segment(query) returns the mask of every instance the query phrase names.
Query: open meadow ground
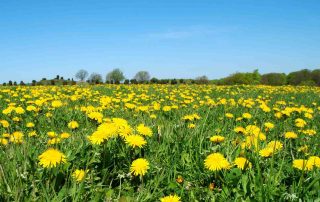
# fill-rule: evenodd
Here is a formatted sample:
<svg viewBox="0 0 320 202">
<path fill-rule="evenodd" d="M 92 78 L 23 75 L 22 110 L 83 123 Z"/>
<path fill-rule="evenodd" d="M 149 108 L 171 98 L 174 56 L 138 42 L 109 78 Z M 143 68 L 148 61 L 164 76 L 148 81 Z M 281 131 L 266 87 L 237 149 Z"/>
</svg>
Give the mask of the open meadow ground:
<svg viewBox="0 0 320 202">
<path fill-rule="evenodd" d="M 277 201 L 320 200 L 320 88 L 312 87 L 297 87 L 182 85 L 126 85 L 122 85 L 0 87 L 0 201 L 164 201 L 268 201 L 273 200 Z"/>
</svg>

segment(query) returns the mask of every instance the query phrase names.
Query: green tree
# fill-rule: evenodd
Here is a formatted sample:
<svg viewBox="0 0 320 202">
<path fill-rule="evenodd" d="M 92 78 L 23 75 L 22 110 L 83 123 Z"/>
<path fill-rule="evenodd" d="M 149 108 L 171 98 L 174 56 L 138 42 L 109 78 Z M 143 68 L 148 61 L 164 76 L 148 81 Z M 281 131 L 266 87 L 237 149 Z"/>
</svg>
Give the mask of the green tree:
<svg viewBox="0 0 320 202">
<path fill-rule="evenodd" d="M 102 78 L 101 74 L 95 73 L 91 73 L 90 78 L 89 76 L 89 81 L 92 83 L 96 83 L 97 84 L 102 82 Z"/>
<path fill-rule="evenodd" d="M 269 85 L 276 86 L 285 85 L 286 83 L 286 75 L 283 73 L 269 73 L 267 74 L 263 74 L 261 77 L 261 83 L 265 85 Z"/>
<path fill-rule="evenodd" d="M 124 80 L 125 78 L 123 72 L 118 68 L 117 68 L 113 70 L 106 75 L 106 80 L 111 82 L 118 83 Z"/>
<path fill-rule="evenodd" d="M 260 84 L 261 80 L 261 76 L 258 70 L 259 69 L 255 69 L 252 74 L 252 80 L 253 80 L 252 84 Z M 250 73 L 249 74 L 250 76 Z"/>
<path fill-rule="evenodd" d="M 313 70 L 311 74 L 312 74 L 312 79 L 318 87 L 319 85 L 320 87 L 320 69 L 316 69 L 314 70 Z"/>
<path fill-rule="evenodd" d="M 259 84 L 261 80 L 261 76 L 258 71 L 257 69 L 250 73 L 251 72 L 241 73 L 239 72 L 232 74 L 229 76 L 223 79 L 222 78 L 222 83 L 228 85 L 245 84 L 249 85 L 254 84 Z"/>
<path fill-rule="evenodd" d="M 125 79 L 124 84 L 130 84 L 130 80 L 129 79 Z"/>
<path fill-rule="evenodd" d="M 153 84 L 155 84 L 159 82 L 160 81 L 156 78 L 154 77 L 149 81 Z"/>
<path fill-rule="evenodd" d="M 209 80 L 207 76 L 203 75 L 204 76 L 200 76 L 196 78 L 195 79 L 196 83 L 199 84 L 208 84 L 209 82 Z"/>
<path fill-rule="evenodd" d="M 75 77 L 81 81 L 84 81 L 87 76 L 88 78 L 88 72 L 86 70 L 82 69 L 80 70 L 76 73 Z"/>
<path fill-rule="evenodd" d="M 135 79 L 131 79 L 130 82 L 132 84 L 138 84 L 137 80 Z"/>
<path fill-rule="evenodd" d="M 293 85 L 298 85 L 302 83 L 304 81 L 312 80 L 312 76 L 311 71 L 307 69 L 305 69 L 298 71 L 289 73 L 287 77 L 287 80 L 288 84 Z"/>
<path fill-rule="evenodd" d="M 145 71 L 139 71 L 139 73 L 138 71 L 134 77 L 134 80 L 135 78 L 138 82 L 143 83 L 141 82 L 146 82 L 150 80 L 150 76 L 149 72 Z"/>
</svg>

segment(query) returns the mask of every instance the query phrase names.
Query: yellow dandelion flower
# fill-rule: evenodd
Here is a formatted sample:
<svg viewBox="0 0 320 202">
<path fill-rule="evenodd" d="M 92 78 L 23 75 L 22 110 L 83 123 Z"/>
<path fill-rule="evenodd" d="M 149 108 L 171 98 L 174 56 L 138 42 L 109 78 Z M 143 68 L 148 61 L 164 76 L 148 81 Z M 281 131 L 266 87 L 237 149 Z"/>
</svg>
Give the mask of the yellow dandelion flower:
<svg viewBox="0 0 320 202">
<path fill-rule="evenodd" d="M 189 123 L 187 127 L 190 129 L 192 129 L 196 127 L 196 125 L 192 123 Z"/>
<path fill-rule="evenodd" d="M 99 112 L 92 112 L 88 114 L 88 117 L 93 120 L 95 120 L 99 123 L 101 123 L 103 118 L 103 114 Z"/>
<path fill-rule="evenodd" d="M 265 104 L 263 104 L 259 107 L 265 112 L 269 112 L 272 110 Z"/>
<path fill-rule="evenodd" d="M 255 147 L 253 148 L 257 149 L 259 148 L 259 143 L 261 139 L 260 137 L 260 139 L 254 136 L 246 136 L 245 142 L 244 143 L 244 147 L 241 148 L 251 148 Z"/>
<path fill-rule="evenodd" d="M 150 117 L 152 119 L 156 119 L 158 117 L 154 114 L 151 114 Z"/>
<path fill-rule="evenodd" d="M 307 124 L 306 121 L 302 120 L 304 119 L 299 118 L 295 120 L 295 125 L 300 128 L 302 128 Z"/>
<path fill-rule="evenodd" d="M 263 157 L 269 157 L 275 153 L 283 148 L 283 144 L 281 142 L 277 141 L 272 141 L 267 144 L 266 148 L 262 149 L 259 151 L 259 155 Z"/>
<path fill-rule="evenodd" d="M 53 138 L 57 136 L 55 132 L 51 131 L 46 133 L 48 134 L 47 135 L 51 138 Z"/>
<path fill-rule="evenodd" d="M 247 135 L 251 135 L 258 136 L 261 132 L 260 128 L 254 125 L 249 125 L 247 126 L 246 126 L 244 134 Z"/>
<path fill-rule="evenodd" d="M 270 157 L 273 153 L 273 149 L 267 147 L 267 148 L 262 149 L 259 151 L 259 155 L 263 157 Z"/>
<path fill-rule="evenodd" d="M 306 145 L 304 145 L 298 148 L 298 152 L 303 152 L 304 153 L 308 152 L 308 146 Z"/>
<path fill-rule="evenodd" d="M 310 164 L 314 165 L 316 167 L 320 168 L 320 157 L 314 156 L 310 156 L 308 160 L 309 163 L 310 161 Z"/>
<path fill-rule="evenodd" d="M 143 137 L 139 135 L 129 135 L 125 137 L 125 141 L 126 143 L 127 144 L 132 147 L 134 148 L 136 147 L 140 147 L 140 148 L 144 146 L 147 143 Z"/>
<path fill-rule="evenodd" d="M 246 119 L 251 119 L 252 117 L 253 116 L 249 113 L 243 113 L 242 117 Z"/>
<path fill-rule="evenodd" d="M 235 159 L 234 162 L 237 167 L 242 170 L 246 168 L 252 168 L 252 166 L 251 162 L 249 162 L 246 158 L 242 157 L 239 157 Z"/>
<path fill-rule="evenodd" d="M 286 132 L 284 136 L 286 139 L 296 139 L 298 137 L 296 133 L 292 132 Z"/>
<path fill-rule="evenodd" d="M 239 133 L 245 133 L 245 129 L 243 127 L 239 126 L 235 128 L 234 127 L 234 132 Z"/>
<path fill-rule="evenodd" d="M 77 182 L 81 182 L 84 178 L 86 174 L 88 171 L 81 169 L 77 169 L 73 172 L 72 176 Z"/>
<path fill-rule="evenodd" d="M 21 144 L 23 141 L 24 134 L 21 132 L 17 132 L 19 131 L 15 132 L 10 136 L 10 142 L 17 143 L 17 144 Z"/>
<path fill-rule="evenodd" d="M 34 123 L 30 122 L 29 121 L 26 125 L 27 128 L 32 128 L 36 125 Z"/>
<path fill-rule="evenodd" d="M 309 119 L 312 119 L 313 117 L 313 115 L 309 113 L 305 113 L 304 116 L 305 117 Z"/>
<path fill-rule="evenodd" d="M 57 100 L 56 100 L 52 102 L 51 105 L 52 107 L 57 108 L 61 107 L 63 105 L 61 101 Z"/>
<path fill-rule="evenodd" d="M 133 133 L 133 130 L 130 125 L 126 124 L 127 125 L 117 126 L 118 127 L 117 129 L 118 133 L 121 137 L 125 137 Z"/>
<path fill-rule="evenodd" d="M 135 176 L 139 176 L 137 175 L 144 176 L 149 168 L 149 163 L 146 159 L 142 158 L 137 158 L 139 159 L 134 160 L 131 165 L 130 170 L 130 172 Z"/>
<path fill-rule="evenodd" d="M 8 128 L 10 124 L 9 123 L 9 122 L 5 120 L 1 120 L 0 122 L 2 126 L 2 127 L 7 128 Z"/>
<path fill-rule="evenodd" d="M 137 130 L 139 134 L 146 136 L 152 136 L 152 130 L 148 127 L 143 124 L 139 124 L 141 125 L 138 125 Z"/>
<path fill-rule="evenodd" d="M 308 129 L 306 130 L 302 130 L 301 132 L 305 134 L 310 136 L 314 136 L 316 133 L 316 131 L 312 129 Z"/>
<path fill-rule="evenodd" d="M 5 109 L 1 112 L 6 115 L 7 115 L 11 113 L 14 109 L 14 107 L 9 107 Z"/>
<path fill-rule="evenodd" d="M 66 139 L 70 137 L 70 134 L 65 132 L 64 131 L 61 135 L 60 133 L 60 138 L 62 139 Z"/>
<path fill-rule="evenodd" d="M 215 135 L 211 137 L 210 140 L 211 141 L 215 143 L 219 143 L 224 141 L 225 139 L 225 137 L 219 135 Z"/>
<path fill-rule="evenodd" d="M 283 144 L 281 142 L 277 141 L 272 141 L 268 143 L 267 146 L 269 148 L 274 149 L 272 150 L 277 151 L 283 148 Z"/>
<path fill-rule="evenodd" d="M 68 123 L 68 128 L 73 129 L 75 129 L 79 127 L 79 126 L 78 122 L 74 121 L 72 121 Z"/>
<path fill-rule="evenodd" d="M 126 103 L 125 106 L 126 107 L 129 109 L 134 109 L 136 106 L 135 105 L 130 103 Z"/>
<path fill-rule="evenodd" d="M 204 163 L 206 168 L 212 171 L 218 171 L 224 169 L 228 169 L 230 168 L 230 164 L 224 157 L 221 153 L 212 153 L 205 159 L 205 163 Z"/>
<path fill-rule="evenodd" d="M 44 152 L 40 155 L 39 154 L 38 160 L 39 158 L 39 163 L 42 167 L 46 168 L 50 168 L 55 167 L 60 164 L 68 162 L 67 161 L 66 156 L 61 152 L 58 150 L 51 148 L 50 148 Z"/>
<path fill-rule="evenodd" d="M 292 165 L 293 167 L 298 169 L 301 170 L 306 170 L 308 171 L 313 169 L 313 165 L 307 162 L 309 161 L 302 159 L 296 159 L 293 161 L 293 165 Z"/>
<path fill-rule="evenodd" d="M 19 122 L 21 119 L 18 117 L 13 117 L 12 120 L 16 122 Z"/>
<path fill-rule="evenodd" d="M 281 112 L 276 112 L 275 115 L 276 118 L 280 119 L 283 115 Z"/>
<path fill-rule="evenodd" d="M 9 133 L 5 133 L 1 135 L 3 136 L 1 137 L 10 138 L 11 135 Z"/>
<path fill-rule="evenodd" d="M 8 140 L 5 138 L 0 138 L 0 144 L 5 145 L 9 144 L 8 143 Z"/>
<path fill-rule="evenodd" d="M 93 134 L 87 137 L 89 141 L 93 144 L 95 144 L 99 145 L 105 141 L 106 140 L 106 136 L 105 134 L 100 132 L 101 131 L 95 131 Z"/>
<path fill-rule="evenodd" d="M 228 118 L 233 118 L 234 116 L 234 115 L 230 113 L 226 113 L 225 116 Z"/>
<path fill-rule="evenodd" d="M 168 196 L 167 196 L 160 198 L 160 201 L 163 202 L 181 202 L 180 197 L 179 197 L 176 195 L 170 195 Z"/>
<path fill-rule="evenodd" d="M 264 125 L 266 128 L 267 129 L 269 130 L 274 128 L 274 124 L 270 122 L 266 122 Z"/>
<path fill-rule="evenodd" d="M 199 120 L 201 118 L 198 114 L 194 114 L 192 115 L 195 120 Z"/>
<path fill-rule="evenodd" d="M 16 109 L 15 107 L 15 112 L 18 114 L 24 114 L 25 112 L 25 110 L 21 107 L 17 107 Z"/>
<path fill-rule="evenodd" d="M 167 112 L 171 110 L 171 107 L 169 106 L 165 106 L 161 109 L 166 112 Z"/>
<path fill-rule="evenodd" d="M 35 106 L 29 105 L 31 106 L 27 106 L 26 110 L 29 111 L 37 111 L 37 108 Z"/>
<path fill-rule="evenodd" d="M 57 144 L 61 142 L 61 139 L 59 138 L 53 138 L 49 140 L 48 141 L 48 145 L 52 145 Z"/>
<path fill-rule="evenodd" d="M 29 137 L 33 137 L 38 135 L 37 134 L 36 131 L 30 131 L 28 134 Z"/>
<path fill-rule="evenodd" d="M 182 117 L 182 120 L 191 121 L 194 119 L 192 115 L 184 115 L 186 116 Z"/>
<path fill-rule="evenodd" d="M 161 109 L 161 105 L 159 103 L 155 102 L 153 105 L 154 110 L 160 110 Z"/>
</svg>

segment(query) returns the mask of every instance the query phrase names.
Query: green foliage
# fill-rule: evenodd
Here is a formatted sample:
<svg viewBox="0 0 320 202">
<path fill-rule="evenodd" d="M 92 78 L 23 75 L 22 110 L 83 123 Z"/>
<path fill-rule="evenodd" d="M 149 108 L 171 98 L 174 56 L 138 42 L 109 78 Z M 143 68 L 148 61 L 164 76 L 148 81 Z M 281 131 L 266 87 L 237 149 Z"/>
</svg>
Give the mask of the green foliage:
<svg viewBox="0 0 320 202">
<path fill-rule="evenodd" d="M 312 78 L 312 79 L 318 87 L 319 85 L 320 87 L 320 69 L 316 69 L 314 70 L 313 70 L 311 74 Z"/>
<path fill-rule="evenodd" d="M 125 78 L 123 72 L 118 68 L 117 68 L 113 70 L 106 75 L 106 80 L 111 82 L 118 83 L 124 80 Z"/>
<path fill-rule="evenodd" d="M 160 81 L 156 78 L 155 77 L 151 78 L 150 82 L 153 84 L 155 84 L 159 82 Z"/>
<path fill-rule="evenodd" d="M 320 69 L 318 69 L 311 71 L 307 69 L 305 69 L 298 71 L 289 73 L 287 77 L 287 81 L 289 85 L 305 85 L 309 86 L 316 85 L 320 86 Z"/>
<path fill-rule="evenodd" d="M 134 79 L 135 79 L 140 83 L 144 83 L 150 80 L 150 76 L 149 72 L 145 71 L 139 71 L 139 73 L 138 71 L 134 77 Z"/>
<path fill-rule="evenodd" d="M 225 78 L 211 81 L 213 84 L 222 85 L 236 85 L 240 84 L 250 85 L 261 84 L 275 86 L 279 86 L 288 84 L 291 85 L 298 85 L 313 86 L 315 85 L 320 86 L 320 69 L 316 69 L 312 71 L 307 69 L 305 69 L 298 71 L 289 73 L 287 76 L 283 73 L 269 73 L 261 75 L 259 74 L 258 69 L 251 73 L 247 72 L 248 73 L 242 73 L 238 72 L 229 76 Z"/>
<path fill-rule="evenodd" d="M 89 78 L 90 83 L 97 84 L 104 82 L 103 81 L 101 74 L 95 73 L 91 73 L 91 74 Z"/>
<path fill-rule="evenodd" d="M 286 74 L 282 73 L 270 73 L 266 74 L 263 74 L 261 77 L 261 84 L 274 86 L 278 86 L 285 85 L 286 83 Z"/>
<path fill-rule="evenodd" d="M 200 76 L 195 79 L 195 83 L 200 84 L 208 84 L 209 82 L 209 80 L 207 76 L 203 75 L 204 76 Z"/>
<path fill-rule="evenodd" d="M 89 74 L 88 73 L 86 70 L 82 69 L 80 70 L 76 73 L 75 77 L 81 81 L 82 81 L 86 80 L 84 79 L 87 78 Z"/>
<path fill-rule="evenodd" d="M 299 85 L 304 86 L 316 86 L 316 83 L 312 80 L 303 80 L 305 81 L 301 81 Z"/>
<path fill-rule="evenodd" d="M 259 70 L 255 70 L 251 73 L 249 72 L 245 73 L 241 73 L 239 72 L 231 75 L 221 80 L 224 85 L 229 85 L 244 84 L 249 85 L 260 84 L 261 80 L 261 76 L 258 71 Z"/>
</svg>

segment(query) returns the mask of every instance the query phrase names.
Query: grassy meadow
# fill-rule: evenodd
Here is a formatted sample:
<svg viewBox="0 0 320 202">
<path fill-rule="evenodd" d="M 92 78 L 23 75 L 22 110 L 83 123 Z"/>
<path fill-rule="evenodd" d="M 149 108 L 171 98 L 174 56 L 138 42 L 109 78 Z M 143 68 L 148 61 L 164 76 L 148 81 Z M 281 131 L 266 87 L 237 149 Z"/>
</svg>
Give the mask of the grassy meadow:
<svg viewBox="0 0 320 202">
<path fill-rule="evenodd" d="M 191 85 L 121 85 L 68 86 L 36 86 L 0 87 L 0 201 L 160 201 L 164 202 L 177 201 L 320 201 L 320 87 L 296 87 Z"/>
</svg>

